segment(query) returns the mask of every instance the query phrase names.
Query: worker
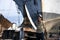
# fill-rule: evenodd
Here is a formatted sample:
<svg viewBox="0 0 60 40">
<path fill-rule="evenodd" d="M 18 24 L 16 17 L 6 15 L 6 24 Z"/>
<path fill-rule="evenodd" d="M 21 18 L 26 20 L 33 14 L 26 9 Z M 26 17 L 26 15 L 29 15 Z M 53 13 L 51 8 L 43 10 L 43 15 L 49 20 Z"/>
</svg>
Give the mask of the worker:
<svg viewBox="0 0 60 40">
<path fill-rule="evenodd" d="M 44 32 L 46 29 L 44 26 L 42 16 L 43 15 L 39 14 L 38 19 L 37 30 L 37 34 L 36 35 L 37 39 L 35 40 L 44 40 Z"/>
</svg>

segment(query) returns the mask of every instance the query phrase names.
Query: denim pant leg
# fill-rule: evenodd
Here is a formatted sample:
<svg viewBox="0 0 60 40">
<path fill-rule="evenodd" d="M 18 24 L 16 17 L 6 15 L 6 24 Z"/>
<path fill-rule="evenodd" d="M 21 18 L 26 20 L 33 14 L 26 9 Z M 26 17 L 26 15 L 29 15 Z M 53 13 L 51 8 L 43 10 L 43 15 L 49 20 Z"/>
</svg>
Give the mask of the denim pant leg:
<svg viewBox="0 0 60 40">
<path fill-rule="evenodd" d="M 44 33 L 43 32 L 41 33 L 37 33 L 36 35 L 37 39 L 35 40 L 41 40 L 39 39 L 44 40 Z"/>
<path fill-rule="evenodd" d="M 24 31 L 22 30 L 20 30 L 20 40 L 23 39 L 24 39 Z"/>
<path fill-rule="evenodd" d="M 44 40 L 44 33 L 42 31 L 41 36 L 41 40 Z"/>
</svg>

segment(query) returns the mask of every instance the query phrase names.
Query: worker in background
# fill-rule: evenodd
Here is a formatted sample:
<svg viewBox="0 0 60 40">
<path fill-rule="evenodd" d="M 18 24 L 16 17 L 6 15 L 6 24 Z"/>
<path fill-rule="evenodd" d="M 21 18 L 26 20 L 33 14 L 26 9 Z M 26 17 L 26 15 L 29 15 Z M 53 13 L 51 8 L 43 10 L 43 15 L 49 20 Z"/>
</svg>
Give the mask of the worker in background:
<svg viewBox="0 0 60 40">
<path fill-rule="evenodd" d="M 46 31 L 46 30 L 43 23 L 42 15 L 40 14 L 39 13 L 38 19 L 37 30 L 37 34 L 36 35 L 37 39 L 35 40 L 44 40 L 44 31 Z"/>
</svg>

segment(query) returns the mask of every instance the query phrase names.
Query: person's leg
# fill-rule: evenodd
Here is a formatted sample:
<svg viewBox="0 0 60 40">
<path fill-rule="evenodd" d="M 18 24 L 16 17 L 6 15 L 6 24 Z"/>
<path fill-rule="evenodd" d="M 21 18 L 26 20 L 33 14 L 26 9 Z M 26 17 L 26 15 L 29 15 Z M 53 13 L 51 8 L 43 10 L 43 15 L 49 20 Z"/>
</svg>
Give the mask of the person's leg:
<svg viewBox="0 0 60 40">
<path fill-rule="evenodd" d="M 41 40 L 44 40 L 44 33 L 42 31 L 41 35 L 40 39 L 41 37 Z"/>
<path fill-rule="evenodd" d="M 36 36 L 37 37 L 36 40 L 40 40 L 40 33 L 37 33 Z"/>
<path fill-rule="evenodd" d="M 20 40 L 23 40 L 24 38 L 24 33 L 23 29 L 21 30 L 20 31 Z"/>
</svg>

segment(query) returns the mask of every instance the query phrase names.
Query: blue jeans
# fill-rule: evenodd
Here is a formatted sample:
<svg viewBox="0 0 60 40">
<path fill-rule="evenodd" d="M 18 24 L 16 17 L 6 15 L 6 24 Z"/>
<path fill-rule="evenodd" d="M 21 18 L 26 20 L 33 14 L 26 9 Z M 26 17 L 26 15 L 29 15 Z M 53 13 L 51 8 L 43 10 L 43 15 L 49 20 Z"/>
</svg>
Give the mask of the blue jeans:
<svg viewBox="0 0 60 40">
<path fill-rule="evenodd" d="M 37 37 L 36 40 L 44 40 L 44 33 L 43 32 L 41 33 L 37 33 L 36 36 Z"/>
<path fill-rule="evenodd" d="M 20 40 L 23 39 L 24 39 L 24 33 L 23 29 L 21 30 L 20 31 Z"/>
</svg>

